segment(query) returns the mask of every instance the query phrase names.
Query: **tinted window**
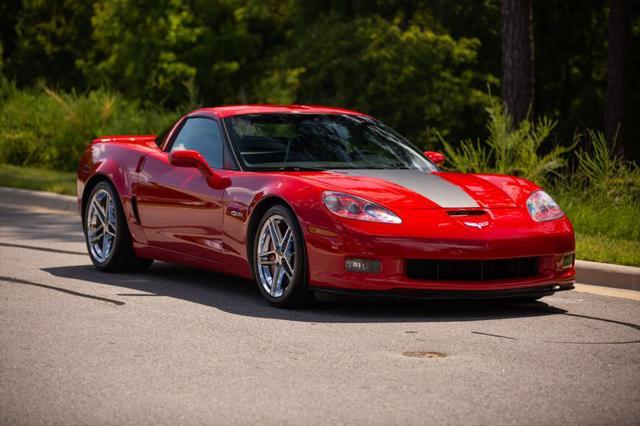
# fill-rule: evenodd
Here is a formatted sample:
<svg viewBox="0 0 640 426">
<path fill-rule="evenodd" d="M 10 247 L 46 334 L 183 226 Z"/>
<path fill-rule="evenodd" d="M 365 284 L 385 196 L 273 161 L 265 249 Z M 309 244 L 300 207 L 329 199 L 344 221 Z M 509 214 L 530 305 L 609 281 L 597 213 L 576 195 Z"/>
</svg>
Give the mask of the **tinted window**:
<svg viewBox="0 0 640 426">
<path fill-rule="evenodd" d="M 287 169 L 347 169 L 351 168 L 372 169 L 410 169 L 426 171 L 438 170 L 414 145 L 392 130 L 381 123 L 369 117 L 346 114 L 249 114 L 229 117 L 225 121 L 230 138 L 245 168 L 252 170 Z"/>
<path fill-rule="evenodd" d="M 218 122 L 207 118 L 189 118 L 180 130 L 172 145 L 171 152 L 179 150 L 194 150 L 199 152 L 206 160 L 211 168 L 223 168 L 223 143 Z"/>
</svg>

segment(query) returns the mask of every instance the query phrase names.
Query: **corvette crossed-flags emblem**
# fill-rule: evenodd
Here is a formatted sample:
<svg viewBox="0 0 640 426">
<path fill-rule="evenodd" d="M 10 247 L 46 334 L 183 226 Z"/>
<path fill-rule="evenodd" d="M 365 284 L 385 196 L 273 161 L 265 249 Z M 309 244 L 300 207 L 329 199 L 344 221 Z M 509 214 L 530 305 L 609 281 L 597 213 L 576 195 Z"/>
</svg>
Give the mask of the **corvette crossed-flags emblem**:
<svg viewBox="0 0 640 426">
<path fill-rule="evenodd" d="M 485 221 L 483 222 L 464 222 L 464 224 L 470 227 L 478 227 L 476 228 L 481 229 L 484 227 L 489 225 L 489 222 Z"/>
</svg>

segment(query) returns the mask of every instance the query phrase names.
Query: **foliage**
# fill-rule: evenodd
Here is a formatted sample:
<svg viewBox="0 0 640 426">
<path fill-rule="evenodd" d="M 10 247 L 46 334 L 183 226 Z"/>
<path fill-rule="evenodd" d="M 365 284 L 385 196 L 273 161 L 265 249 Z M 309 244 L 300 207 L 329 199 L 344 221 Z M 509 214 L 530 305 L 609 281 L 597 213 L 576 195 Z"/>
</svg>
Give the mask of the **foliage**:
<svg viewBox="0 0 640 426">
<path fill-rule="evenodd" d="M 62 170 L 74 170 L 85 147 L 95 137 L 108 134 L 149 133 L 157 132 L 171 123 L 177 116 L 152 108 L 142 108 L 138 102 L 125 100 L 116 93 L 101 89 L 81 94 L 74 92 L 58 92 L 44 86 L 40 89 L 18 90 L 13 83 L 3 79 L 0 83 L 0 161 L 20 165 L 33 165 Z"/>
<path fill-rule="evenodd" d="M 287 101 L 335 104 L 360 109 L 378 116 L 418 143 L 434 149 L 436 131 L 453 141 L 483 134 L 482 106 L 487 104 L 486 94 L 477 90 L 488 82 L 497 86 L 500 73 L 500 0 L 471 1 L 353 0 L 141 0 L 25 0 L 0 4 L 0 44 L 2 48 L 2 70 L 21 87 L 32 86 L 42 79 L 51 87 L 84 91 L 105 86 L 122 93 L 125 98 L 163 105 L 171 109 L 184 105 Z M 536 112 L 541 115 L 564 118 L 555 130 L 560 141 L 570 144 L 573 132 L 601 126 L 606 62 L 606 1 L 584 0 L 569 3 L 558 0 L 550 0 L 534 6 L 534 31 L 536 35 Z M 637 6 L 632 26 L 630 69 L 637 69 L 640 59 L 640 19 Z M 628 116 L 640 102 L 640 79 L 631 79 L 628 92 Z M 627 157 L 640 154 L 640 150 L 626 138 L 623 142 Z M 629 134 L 638 134 L 640 123 L 629 116 Z"/>
<path fill-rule="evenodd" d="M 76 60 L 88 79 L 97 85 L 106 80 L 129 97 L 140 99 L 147 97 L 158 99 L 167 98 L 175 101 L 179 99 L 176 93 L 181 91 L 182 84 L 195 78 L 196 70 L 194 66 L 186 62 L 181 53 L 186 47 L 195 43 L 204 30 L 195 23 L 193 11 L 187 3 L 171 0 L 152 1 L 126 0 L 107 0 L 96 4 L 94 14 L 91 20 L 95 46 L 88 59 L 80 58 Z"/>
<path fill-rule="evenodd" d="M 178 106 L 187 102 L 192 105 L 199 103 L 243 103 L 259 98 L 253 86 L 257 76 L 265 74 L 264 59 L 269 53 L 268 48 L 276 45 L 284 36 L 282 27 L 291 8 L 290 2 L 253 0 L 164 0 L 158 1 L 106 0 L 97 4 L 91 22 L 94 46 L 87 56 L 76 60 L 90 83 L 95 87 L 107 84 L 129 97 L 171 106 Z"/>
<path fill-rule="evenodd" d="M 569 140 L 576 130 L 581 131 L 585 129 L 602 127 L 606 72 L 607 66 L 607 28 L 608 2 L 593 0 L 574 0 L 570 2 L 562 0 L 547 0 L 543 2 L 536 2 L 534 8 L 534 18 L 536 77 L 536 93 L 535 106 L 538 111 L 550 116 L 562 118 L 556 130 L 562 138 Z M 629 86 L 629 91 L 640 89 L 639 78 Z M 639 100 L 637 94 L 628 98 Z M 635 121 L 631 115 L 628 122 Z"/>
<path fill-rule="evenodd" d="M 0 3 L 1 70 L 22 88 L 32 87 L 42 80 L 52 88 L 84 92 L 105 87 L 123 94 L 124 98 L 174 109 L 196 106 L 254 102 L 289 102 L 322 103 L 355 108 L 379 117 L 424 148 L 439 148 L 438 132 L 450 141 L 484 136 L 483 111 L 489 100 L 483 89 L 487 83 L 497 87 L 500 73 L 500 0 L 471 1 L 357 0 L 47 0 L 27 0 Z M 601 126 L 606 70 L 606 2 L 591 0 L 551 0 L 534 5 L 534 32 L 536 36 L 536 114 L 563 119 L 554 130 L 559 142 L 570 145 L 573 132 Z M 628 159 L 640 154 L 640 148 L 627 136 L 640 133 L 640 122 L 630 115 L 640 103 L 640 79 L 630 79 L 628 91 L 628 135 L 621 141 Z M 637 69 L 640 64 L 640 19 L 637 6 L 632 21 L 632 48 L 629 69 Z"/>
<path fill-rule="evenodd" d="M 85 82 L 82 71 L 74 65 L 74 59 L 82 57 L 93 48 L 90 22 L 93 11 L 93 1 L 67 0 L 21 0 L 18 6 L 13 6 L 11 1 L 0 7 L 0 13 L 5 12 L 6 24 L 14 26 L 14 32 L 6 42 L 7 46 L 6 71 L 21 82 L 36 83 L 42 79 L 50 79 L 57 86 L 69 89 L 84 86 Z"/>
<path fill-rule="evenodd" d="M 388 21 L 376 16 L 356 18 L 348 21 L 330 14 L 292 37 L 293 47 L 272 59 L 276 64 L 286 64 L 265 79 L 272 83 L 270 94 L 274 92 L 282 94 L 281 102 L 293 99 L 300 103 L 333 104 L 358 109 L 381 118 L 393 127 L 400 129 L 420 146 L 433 146 L 437 143 L 436 132 L 460 134 L 468 123 L 464 118 L 479 116 L 489 97 L 478 88 L 484 86 L 491 76 L 472 71 L 479 42 L 475 39 L 454 39 L 447 34 L 440 34 L 425 25 L 421 26 L 411 23 L 403 27 L 401 19 Z"/>
<path fill-rule="evenodd" d="M 572 170 L 566 165 L 572 148 L 543 146 L 555 123 L 543 117 L 534 123 L 526 121 L 514 126 L 500 104 L 493 104 L 488 110 L 487 130 L 490 135 L 485 142 L 462 141 L 457 147 L 443 141 L 448 160 L 454 169 L 464 172 L 481 172 L 515 174 L 530 179 L 545 187 L 560 204 L 576 229 L 577 252 L 580 259 L 635 265 L 640 265 L 640 219 L 640 170 L 636 164 L 627 162 L 617 154 L 615 141 L 608 142 L 601 132 L 589 131 L 575 138 L 573 146 L 581 146 L 575 152 L 575 166 Z M 541 153 L 543 148 L 547 149 L 546 153 Z"/>
<path fill-rule="evenodd" d="M 628 200 L 614 202 L 602 197 L 584 195 L 576 191 L 570 192 L 551 188 L 550 191 L 566 213 L 578 231 L 586 235 L 599 236 L 609 236 L 615 238 L 640 241 L 640 223 L 638 219 L 639 205 Z"/>
<path fill-rule="evenodd" d="M 595 193 L 610 200 L 628 200 L 640 203 L 640 169 L 637 164 L 625 161 L 620 155 L 616 154 L 616 145 L 615 140 L 610 143 L 607 142 L 602 132 L 588 130 L 587 135 L 588 145 L 576 152 L 579 184 L 590 189 L 590 198 Z"/>
<path fill-rule="evenodd" d="M 640 168 L 634 163 L 627 162 L 615 153 L 615 141 L 607 142 L 601 132 L 589 131 L 583 137 L 580 149 L 576 153 L 576 163 L 575 170 L 565 174 L 562 179 L 556 181 L 552 191 L 555 197 L 573 223 L 575 228 L 586 236 L 616 238 L 620 240 L 640 241 L 640 223 L 638 219 L 640 212 Z"/>
<path fill-rule="evenodd" d="M 494 101 L 487 110 L 489 117 L 487 123 L 488 137 L 485 142 L 466 140 L 455 146 L 443 140 L 444 149 L 453 168 L 462 172 L 478 172 L 506 174 L 520 176 L 536 182 L 541 185 L 547 184 L 553 176 L 557 176 L 562 168 L 566 166 L 566 155 L 572 147 L 556 146 L 544 152 L 547 147 L 543 146 L 557 123 L 543 116 L 533 123 L 527 119 L 515 125 L 500 102 Z"/>
</svg>

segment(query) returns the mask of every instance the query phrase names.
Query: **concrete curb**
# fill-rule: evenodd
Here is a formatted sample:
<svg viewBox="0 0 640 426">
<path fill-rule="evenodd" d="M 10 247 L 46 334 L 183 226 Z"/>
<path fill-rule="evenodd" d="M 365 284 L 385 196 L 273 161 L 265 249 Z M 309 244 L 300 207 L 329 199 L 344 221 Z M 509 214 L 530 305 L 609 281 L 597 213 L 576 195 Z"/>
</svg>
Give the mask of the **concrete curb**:
<svg viewBox="0 0 640 426">
<path fill-rule="evenodd" d="M 576 282 L 586 284 L 596 285 L 615 288 L 640 291 L 640 267 L 627 266 L 586 261 L 576 260 L 576 271 L 577 273 Z"/>
<path fill-rule="evenodd" d="M 640 291 L 640 268 L 595 262 L 576 260 L 576 267 L 577 275 L 576 282 L 586 284 L 623 289 Z M 23 205 L 63 211 L 77 212 L 77 198 L 73 196 L 62 195 L 38 191 L 0 187 L 0 204 L 9 205 Z"/>
<path fill-rule="evenodd" d="M 77 212 L 77 198 L 73 196 L 56 194 L 40 191 L 0 187 L 0 204 L 7 205 L 12 205 L 29 206 L 62 211 Z"/>
</svg>

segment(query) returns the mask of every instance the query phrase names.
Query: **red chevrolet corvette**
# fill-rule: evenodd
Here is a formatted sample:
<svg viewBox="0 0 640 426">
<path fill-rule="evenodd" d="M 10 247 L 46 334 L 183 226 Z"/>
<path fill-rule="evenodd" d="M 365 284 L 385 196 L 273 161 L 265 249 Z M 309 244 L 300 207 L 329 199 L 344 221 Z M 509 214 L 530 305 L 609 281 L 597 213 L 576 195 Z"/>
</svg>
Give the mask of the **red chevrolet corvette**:
<svg viewBox="0 0 640 426">
<path fill-rule="evenodd" d="M 147 269 L 154 259 L 205 268 L 256 280 L 261 293 L 272 304 L 283 307 L 300 304 L 317 291 L 438 298 L 505 298 L 534 299 L 573 287 L 575 242 L 572 225 L 554 200 L 536 185 L 521 178 L 501 175 L 448 173 L 438 170 L 445 157 L 435 152 L 422 153 L 410 142 L 369 115 L 337 108 L 300 106 L 230 106 L 201 109 L 186 115 L 160 136 L 111 136 L 93 140 L 81 159 L 78 175 L 78 198 L 89 255 L 96 268 L 105 271 L 129 271 Z"/>
</svg>

